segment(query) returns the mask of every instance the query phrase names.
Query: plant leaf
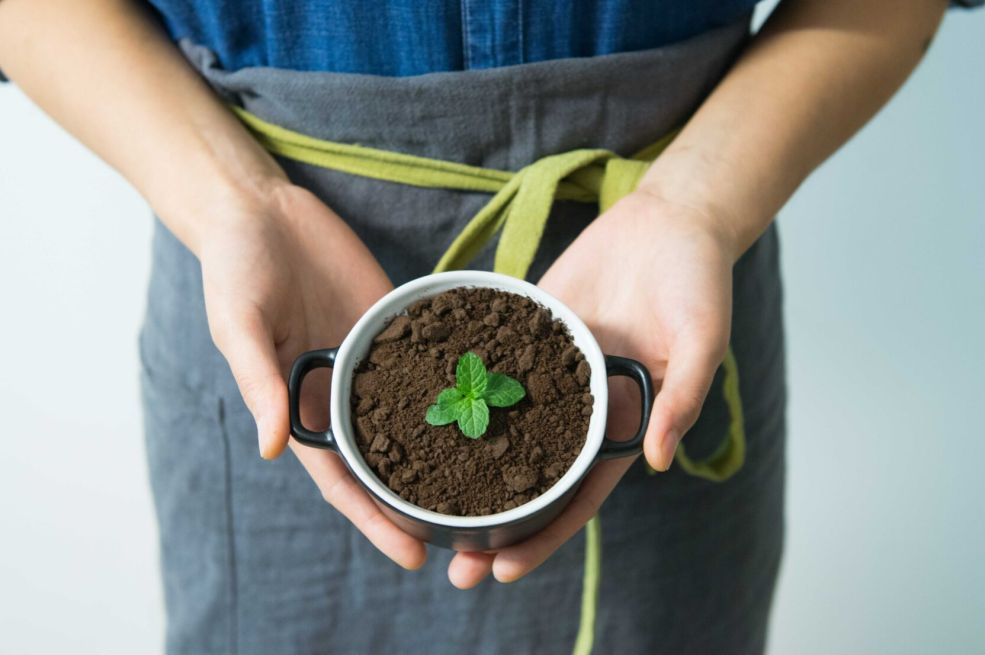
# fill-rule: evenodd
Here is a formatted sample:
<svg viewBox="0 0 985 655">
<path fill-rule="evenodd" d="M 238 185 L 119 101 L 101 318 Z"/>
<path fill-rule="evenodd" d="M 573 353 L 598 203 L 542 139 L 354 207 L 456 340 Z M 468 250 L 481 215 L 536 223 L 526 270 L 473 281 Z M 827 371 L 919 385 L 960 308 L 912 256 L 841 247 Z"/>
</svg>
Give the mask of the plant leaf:
<svg viewBox="0 0 985 655">
<path fill-rule="evenodd" d="M 444 406 L 438 405 L 432 405 L 428 407 L 425 419 L 427 423 L 436 426 L 446 425 L 455 422 L 459 417 L 459 409 L 453 405 Z"/>
<path fill-rule="evenodd" d="M 487 375 L 485 367 L 480 357 L 470 351 L 459 357 L 456 368 L 456 382 L 458 390 L 464 395 L 476 399 L 481 398 L 486 388 L 487 380 Z"/>
<path fill-rule="evenodd" d="M 474 439 L 481 437 L 485 432 L 489 422 L 489 410 L 485 401 L 481 398 L 475 399 L 464 398 L 461 402 L 461 411 L 457 419 L 459 428 L 465 436 Z"/>
<path fill-rule="evenodd" d="M 525 395 L 525 390 L 521 383 L 514 379 L 504 374 L 494 372 L 487 375 L 487 385 L 483 397 L 490 406 L 497 407 L 509 407 L 520 401 Z"/>
<path fill-rule="evenodd" d="M 436 426 L 448 424 L 457 421 L 462 410 L 462 403 L 463 397 L 460 391 L 456 388 L 445 388 L 439 395 L 437 399 L 436 404 L 429 406 L 425 418 L 428 423 Z"/>
<path fill-rule="evenodd" d="M 456 387 L 452 387 L 441 390 L 436 400 L 436 404 L 441 405 L 451 405 L 461 400 L 463 396 L 461 392 Z"/>
</svg>

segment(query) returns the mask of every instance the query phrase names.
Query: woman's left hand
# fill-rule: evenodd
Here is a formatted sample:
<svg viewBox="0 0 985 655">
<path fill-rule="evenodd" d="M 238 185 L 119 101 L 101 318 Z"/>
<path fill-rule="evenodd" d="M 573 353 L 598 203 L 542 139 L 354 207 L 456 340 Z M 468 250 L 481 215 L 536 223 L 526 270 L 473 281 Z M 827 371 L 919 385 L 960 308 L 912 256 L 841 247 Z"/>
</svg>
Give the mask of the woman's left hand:
<svg viewBox="0 0 985 655">
<path fill-rule="evenodd" d="M 727 220 L 714 214 L 667 201 L 644 191 L 634 191 L 593 222 L 549 269 L 538 285 L 571 307 L 587 323 L 605 353 L 632 357 L 648 367 L 658 392 L 644 441 L 644 453 L 650 466 L 659 471 L 668 470 L 680 439 L 697 419 L 713 377 L 727 350 L 731 315 L 732 269 L 736 255 L 736 240 Z M 593 517 L 635 458 L 598 462 L 566 509 L 547 528 L 525 541 L 493 553 L 457 553 L 449 567 L 449 577 L 457 588 L 471 588 L 492 572 L 499 582 L 513 582 L 534 570 Z M 638 389 L 626 380 L 614 379 L 610 384 L 610 404 L 607 432 L 615 438 L 627 438 L 636 431 L 639 412 Z"/>
</svg>

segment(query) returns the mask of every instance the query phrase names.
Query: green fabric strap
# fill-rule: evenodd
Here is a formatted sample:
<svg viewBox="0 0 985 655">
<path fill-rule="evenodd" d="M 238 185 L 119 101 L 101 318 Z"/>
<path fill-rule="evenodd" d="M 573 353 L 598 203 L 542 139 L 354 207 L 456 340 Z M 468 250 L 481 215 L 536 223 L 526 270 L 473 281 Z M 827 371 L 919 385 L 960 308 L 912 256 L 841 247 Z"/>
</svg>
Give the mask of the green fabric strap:
<svg viewBox="0 0 985 655">
<path fill-rule="evenodd" d="M 601 531 L 599 518 L 597 514 L 585 525 L 585 562 L 584 569 L 580 620 L 572 655 L 590 655 L 593 649 L 599 589 L 601 572 Z"/>
<path fill-rule="evenodd" d="M 673 132 L 627 160 L 603 149 L 582 149 L 545 157 L 514 173 L 317 139 L 269 123 L 238 107 L 231 108 L 265 148 L 276 155 L 336 171 L 410 186 L 490 193 L 493 197 L 458 235 L 436 265 L 435 272 L 465 268 L 497 233 L 502 232 L 495 255 L 494 271 L 524 279 L 533 261 L 553 204 L 557 199 L 596 203 L 602 213 L 635 188 L 651 162 L 675 136 Z M 725 373 L 723 395 L 731 416 L 727 436 L 711 456 L 700 461 L 689 458 L 682 443 L 674 458 L 687 473 L 713 481 L 724 481 L 736 473 L 743 464 L 745 453 L 744 425 L 736 359 L 730 347 L 722 365 Z M 585 562 L 580 623 L 573 654 L 588 655 L 593 647 L 601 561 L 601 535 L 598 515 L 586 524 Z"/>
<path fill-rule="evenodd" d="M 498 232 L 502 232 L 495 256 L 494 271 L 524 279 L 534 258 L 554 200 L 597 202 L 602 212 L 635 188 L 650 163 L 676 135 L 672 132 L 627 160 L 606 149 L 584 149 L 545 157 L 514 173 L 354 145 L 321 140 L 271 124 L 238 107 L 232 107 L 236 114 L 266 149 L 275 154 L 312 165 L 370 178 L 420 187 L 491 193 L 493 197 L 454 240 L 435 268 L 436 272 L 464 268 Z M 723 395 L 731 416 L 727 437 L 711 456 L 702 460 L 692 460 L 682 444 L 678 449 L 675 460 L 687 473 L 713 481 L 725 481 L 741 468 L 745 454 L 745 436 L 736 360 L 730 347 L 722 366 L 725 374 Z"/>
</svg>

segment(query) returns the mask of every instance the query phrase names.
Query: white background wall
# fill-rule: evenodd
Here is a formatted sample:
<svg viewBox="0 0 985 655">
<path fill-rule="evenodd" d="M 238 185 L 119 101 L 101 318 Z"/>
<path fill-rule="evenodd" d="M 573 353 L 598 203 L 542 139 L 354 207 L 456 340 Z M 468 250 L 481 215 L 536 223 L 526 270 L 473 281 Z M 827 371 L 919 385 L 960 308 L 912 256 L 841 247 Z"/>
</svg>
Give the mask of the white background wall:
<svg viewBox="0 0 985 655">
<path fill-rule="evenodd" d="M 981 475 L 985 448 L 985 12 L 951 14 L 923 66 L 887 110 L 805 184 L 782 214 L 791 377 L 788 544 L 773 622 L 772 654 L 985 653 L 985 487 Z M 10 86 L 0 89 L 0 575 L 0 653 L 148 653 L 160 650 L 163 626 L 161 593 L 156 573 L 156 536 L 143 453 L 137 390 L 136 340 L 148 267 L 149 213 L 142 201 L 117 175 L 71 140 Z"/>
</svg>

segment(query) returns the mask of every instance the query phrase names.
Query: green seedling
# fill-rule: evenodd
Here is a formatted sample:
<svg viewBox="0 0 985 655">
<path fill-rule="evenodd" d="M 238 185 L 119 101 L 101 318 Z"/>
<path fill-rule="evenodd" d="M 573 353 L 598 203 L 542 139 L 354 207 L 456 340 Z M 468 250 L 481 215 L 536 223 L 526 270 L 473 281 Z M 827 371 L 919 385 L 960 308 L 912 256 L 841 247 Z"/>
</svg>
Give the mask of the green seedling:
<svg viewBox="0 0 985 655">
<path fill-rule="evenodd" d="M 493 372 L 487 372 L 481 358 L 472 352 L 467 352 L 459 358 L 456 368 L 456 386 L 444 389 L 439 393 L 435 403 L 428 408 L 426 416 L 427 423 L 438 426 L 456 422 L 462 433 L 469 438 L 476 439 L 484 435 L 489 423 L 489 407 L 510 407 L 525 397 L 525 390 L 520 382 L 504 374 Z"/>
</svg>

